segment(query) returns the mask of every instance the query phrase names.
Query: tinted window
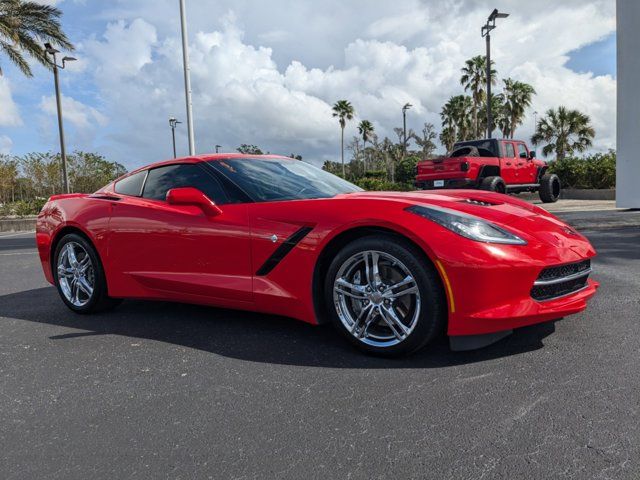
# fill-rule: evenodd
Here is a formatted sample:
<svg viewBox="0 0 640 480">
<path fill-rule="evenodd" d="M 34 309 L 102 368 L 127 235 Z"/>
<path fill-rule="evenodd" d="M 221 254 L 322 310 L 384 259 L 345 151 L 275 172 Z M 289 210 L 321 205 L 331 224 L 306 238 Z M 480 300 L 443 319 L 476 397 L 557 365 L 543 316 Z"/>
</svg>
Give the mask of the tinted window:
<svg viewBox="0 0 640 480">
<path fill-rule="evenodd" d="M 222 204 L 227 203 L 227 198 L 222 188 L 217 180 L 196 164 L 180 164 L 160 167 L 150 170 L 144 188 L 143 197 L 145 198 L 164 201 L 168 190 L 181 187 L 194 187 L 201 191 L 217 204 Z"/>
<path fill-rule="evenodd" d="M 519 145 L 518 143 L 518 152 L 520 157 L 523 158 L 528 158 L 527 150 L 526 149 L 525 145 L 520 143 Z"/>
<path fill-rule="evenodd" d="M 142 171 L 124 178 L 116 183 L 114 188 L 115 192 L 120 194 L 132 196 L 140 196 L 144 179 L 147 173 L 146 171 Z"/>
<path fill-rule="evenodd" d="M 505 148 L 505 157 L 511 158 L 515 157 L 515 153 L 514 148 L 512 143 L 506 143 L 504 144 Z"/>
<path fill-rule="evenodd" d="M 234 159 L 216 160 L 208 162 L 211 166 L 231 180 L 249 195 L 254 201 L 272 201 L 298 199 L 323 198 L 329 198 L 344 193 L 363 191 L 360 188 L 334 175 L 299 160 L 259 158 L 232 158 Z"/>
</svg>

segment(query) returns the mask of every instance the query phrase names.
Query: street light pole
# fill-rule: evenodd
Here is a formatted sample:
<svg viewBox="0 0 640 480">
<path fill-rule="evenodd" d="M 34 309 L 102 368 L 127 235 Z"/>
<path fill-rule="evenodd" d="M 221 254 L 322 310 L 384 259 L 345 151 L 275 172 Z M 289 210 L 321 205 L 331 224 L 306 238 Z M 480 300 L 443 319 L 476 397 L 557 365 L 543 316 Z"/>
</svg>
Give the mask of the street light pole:
<svg viewBox="0 0 640 480">
<path fill-rule="evenodd" d="M 537 127 L 537 116 L 538 112 L 536 111 L 533 112 L 534 120 L 534 134 L 536 133 Z"/>
<path fill-rule="evenodd" d="M 407 146 L 406 122 L 406 111 L 412 107 L 411 103 L 407 103 L 402 107 L 403 121 L 403 153 L 406 154 Z"/>
<path fill-rule="evenodd" d="M 188 135 L 189 151 L 189 155 L 195 155 L 195 145 L 193 125 L 192 110 L 191 86 L 188 50 L 188 42 L 187 27 L 185 5 L 185 0 L 179 0 L 180 7 L 181 29 L 182 39 L 183 61 L 184 74 L 185 94 L 187 121 Z"/>
<path fill-rule="evenodd" d="M 45 43 L 45 53 L 52 56 L 52 61 L 47 60 L 53 67 L 55 91 L 59 133 L 62 169 L 63 183 L 63 187 L 64 193 L 70 193 L 67 169 L 67 163 L 65 145 L 62 112 L 61 99 L 58 74 L 58 68 L 64 69 L 66 61 L 72 61 L 76 60 L 75 58 L 66 56 L 62 58 L 62 65 L 57 65 L 56 55 L 60 51 L 52 47 L 50 43 Z"/>
<path fill-rule="evenodd" d="M 216 144 L 215 147 L 215 153 L 219 153 L 219 148 L 221 148 L 221 145 Z"/>
<path fill-rule="evenodd" d="M 169 120 L 169 124 L 171 128 L 172 134 L 173 154 L 173 158 L 177 157 L 176 151 L 175 132 L 176 125 L 183 122 L 178 121 L 175 117 L 170 117 Z"/>
<path fill-rule="evenodd" d="M 486 80 L 487 98 L 486 105 L 487 127 L 487 138 L 492 138 L 492 121 L 493 123 L 491 104 L 491 69 L 490 46 L 490 31 L 496 27 L 495 22 L 496 18 L 505 18 L 509 16 L 509 14 L 499 12 L 498 9 L 494 9 L 488 18 L 486 24 L 481 29 L 481 35 L 486 39 Z"/>
</svg>

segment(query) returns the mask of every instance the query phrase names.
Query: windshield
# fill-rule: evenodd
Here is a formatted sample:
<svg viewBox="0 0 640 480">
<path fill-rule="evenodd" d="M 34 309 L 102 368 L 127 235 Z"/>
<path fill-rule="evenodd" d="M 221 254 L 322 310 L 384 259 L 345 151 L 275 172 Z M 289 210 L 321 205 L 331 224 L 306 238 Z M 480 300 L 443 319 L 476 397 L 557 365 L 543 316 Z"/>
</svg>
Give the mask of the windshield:
<svg viewBox="0 0 640 480">
<path fill-rule="evenodd" d="M 362 191 L 360 188 L 332 174 L 299 160 L 279 158 L 233 158 L 221 160 L 215 160 L 207 162 L 216 170 L 221 173 L 243 190 L 255 201 L 260 202 L 299 199 L 329 198 L 339 194 Z"/>
</svg>

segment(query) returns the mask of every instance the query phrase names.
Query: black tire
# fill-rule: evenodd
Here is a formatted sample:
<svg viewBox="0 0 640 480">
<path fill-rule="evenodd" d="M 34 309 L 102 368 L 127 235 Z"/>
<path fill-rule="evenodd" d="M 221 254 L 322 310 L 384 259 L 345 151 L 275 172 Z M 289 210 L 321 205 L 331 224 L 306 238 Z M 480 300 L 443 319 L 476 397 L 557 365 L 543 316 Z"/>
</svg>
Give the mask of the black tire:
<svg viewBox="0 0 640 480">
<path fill-rule="evenodd" d="M 540 181 L 539 192 L 540 199 L 545 203 L 554 203 L 559 199 L 561 190 L 561 183 L 559 177 L 555 174 L 546 174 L 542 176 Z"/>
<path fill-rule="evenodd" d="M 111 298 L 107 295 L 107 285 L 102 264 L 98 255 L 92 244 L 84 237 L 78 234 L 72 233 L 66 235 L 57 243 L 52 260 L 52 271 L 55 285 L 61 298 L 68 308 L 77 313 L 86 314 L 110 309 L 118 305 L 123 300 Z M 81 305 L 75 305 L 65 296 L 59 276 L 58 269 L 58 262 L 64 248 L 71 243 L 80 246 L 87 253 L 91 263 L 91 270 L 93 282 L 93 289 L 92 293 L 88 298 L 85 304 Z"/>
<path fill-rule="evenodd" d="M 447 301 L 438 274 L 433 266 L 417 248 L 400 237 L 382 234 L 359 238 L 348 244 L 335 256 L 328 269 L 324 285 L 324 300 L 331 322 L 351 343 L 364 352 L 378 356 L 395 357 L 410 354 L 425 346 L 444 331 L 447 318 Z M 339 307 L 334 296 L 334 284 L 341 269 L 361 252 L 375 251 L 399 260 L 404 268 L 408 270 L 415 281 L 419 294 L 419 310 L 414 309 L 412 317 L 413 325 L 412 329 L 404 338 L 394 345 L 382 346 L 368 344 L 369 339 L 358 339 L 350 332 L 338 313 Z M 372 310 L 380 312 L 368 318 L 378 318 L 370 322 L 373 328 L 393 330 L 383 323 L 381 303 L 377 308 L 373 301 L 349 299 L 364 311 L 360 305 L 371 303 Z M 395 307 L 399 301 L 406 301 L 407 296 L 391 301 L 386 311 L 393 310 L 397 314 L 403 306 Z M 380 257 L 381 273 L 397 264 L 383 264 L 388 258 Z M 370 327 L 363 327 L 366 332 Z M 387 306 L 387 299 L 383 302 Z"/>
<path fill-rule="evenodd" d="M 497 176 L 491 176 L 483 179 L 481 183 L 481 189 L 498 193 L 506 193 L 506 185 L 504 181 L 501 177 Z"/>
</svg>

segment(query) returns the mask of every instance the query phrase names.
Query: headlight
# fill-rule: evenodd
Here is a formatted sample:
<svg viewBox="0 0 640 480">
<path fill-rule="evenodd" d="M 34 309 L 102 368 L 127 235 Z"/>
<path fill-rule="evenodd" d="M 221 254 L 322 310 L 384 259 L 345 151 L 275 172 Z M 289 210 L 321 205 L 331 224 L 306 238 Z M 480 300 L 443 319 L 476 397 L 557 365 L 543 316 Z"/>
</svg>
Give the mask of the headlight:
<svg viewBox="0 0 640 480">
<path fill-rule="evenodd" d="M 526 245 L 526 241 L 514 234 L 494 224 L 471 215 L 439 207 L 428 207 L 415 205 L 406 209 L 406 210 L 433 221 L 454 232 L 469 239 L 482 242 L 506 244 L 519 245 Z"/>
</svg>

